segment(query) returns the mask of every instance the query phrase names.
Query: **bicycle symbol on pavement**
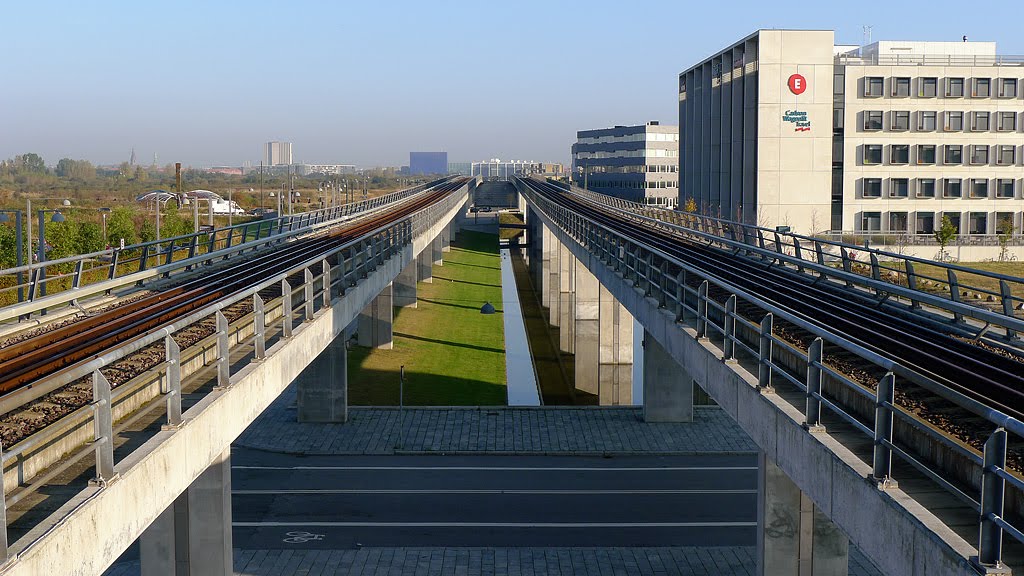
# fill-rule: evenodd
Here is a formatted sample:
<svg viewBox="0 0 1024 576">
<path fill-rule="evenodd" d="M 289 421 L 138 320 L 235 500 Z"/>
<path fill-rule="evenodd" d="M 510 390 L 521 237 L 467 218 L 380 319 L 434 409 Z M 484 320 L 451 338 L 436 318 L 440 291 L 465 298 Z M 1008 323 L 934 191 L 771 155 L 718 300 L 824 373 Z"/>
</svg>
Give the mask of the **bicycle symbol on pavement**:
<svg viewBox="0 0 1024 576">
<path fill-rule="evenodd" d="M 322 541 L 325 535 L 321 534 L 315 534 L 303 531 L 292 531 L 285 534 L 287 537 L 283 539 L 283 542 L 295 544 L 308 542 L 311 541 Z"/>
</svg>

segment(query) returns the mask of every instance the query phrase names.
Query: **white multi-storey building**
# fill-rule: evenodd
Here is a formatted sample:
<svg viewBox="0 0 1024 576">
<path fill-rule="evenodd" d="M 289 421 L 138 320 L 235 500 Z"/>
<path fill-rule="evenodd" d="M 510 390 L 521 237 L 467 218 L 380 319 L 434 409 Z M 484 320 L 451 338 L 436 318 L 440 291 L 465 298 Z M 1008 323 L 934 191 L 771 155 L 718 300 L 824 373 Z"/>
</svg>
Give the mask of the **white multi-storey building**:
<svg viewBox="0 0 1024 576">
<path fill-rule="evenodd" d="M 930 236 L 946 216 L 965 237 L 993 235 L 1011 225 L 1019 232 L 1024 219 L 1024 58 L 998 56 L 994 42 L 879 42 L 863 47 L 835 46 L 833 31 L 761 30 L 682 73 L 679 78 L 680 141 L 680 204 L 692 196 L 702 212 L 769 226 L 788 225 L 800 232 L 844 231 L 865 234 Z"/>
<path fill-rule="evenodd" d="M 577 132 L 577 142 L 571 147 L 572 161 L 572 175 L 577 184 L 595 191 L 635 201 L 674 207 L 679 195 L 678 182 L 679 131 L 676 126 L 663 125 L 652 120 L 644 125 L 625 126 Z"/>
<path fill-rule="evenodd" d="M 288 142 L 280 142 L 272 141 L 264 144 L 264 157 L 265 165 L 269 166 L 286 165 L 292 164 L 292 143 Z"/>
</svg>

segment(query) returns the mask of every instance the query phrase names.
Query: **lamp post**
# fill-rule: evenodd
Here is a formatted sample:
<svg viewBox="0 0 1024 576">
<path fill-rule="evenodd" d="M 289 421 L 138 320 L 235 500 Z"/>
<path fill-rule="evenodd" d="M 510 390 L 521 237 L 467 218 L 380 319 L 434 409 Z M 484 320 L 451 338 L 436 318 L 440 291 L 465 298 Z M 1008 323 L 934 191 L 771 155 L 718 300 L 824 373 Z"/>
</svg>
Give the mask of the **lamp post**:
<svg viewBox="0 0 1024 576">
<path fill-rule="evenodd" d="M 19 268 L 24 265 L 24 259 L 23 246 L 24 242 L 23 227 L 23 212 L 20 210 L 0 210 L 0 223 L 5 223 L 10 221 L 8 214 L 14 214 L 16 241 L 16 266 Z M 17 282 L 19 286 L 17 291 L 19 303 L 24 300 L 24 290 L 22 286 L 24 282 L 23 272 L 19 271 L 17 274 Z"/>
<path fill-rule="evenodd" d="M 111 209 L 106 207 L 102 207 L 97 209 L 101 214 L 102 228 L 103 244 L 105 250 L 109 245 L 107 231 L 107 217 L 111 210 Z"/>
</svg>

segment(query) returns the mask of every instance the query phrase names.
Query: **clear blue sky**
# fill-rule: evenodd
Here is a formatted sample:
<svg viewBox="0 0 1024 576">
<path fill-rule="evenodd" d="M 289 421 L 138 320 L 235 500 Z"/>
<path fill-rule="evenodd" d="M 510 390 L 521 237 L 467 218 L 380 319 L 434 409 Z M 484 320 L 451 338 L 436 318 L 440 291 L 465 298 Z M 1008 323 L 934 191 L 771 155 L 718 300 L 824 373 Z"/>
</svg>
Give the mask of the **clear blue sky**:
<svg viewBox="0 0 1024 576">
<path fill-rule="evenodd" d="M 503 158 L 566 161 L 576 130 L 656 120 L 677 124 L 676 74 L 702 58 L 760 28 L 835 29 L 837 43 L 862 43 L 862 25 L 873 24 L 873 39 L 958 40 L 961 36 L 998 42 L 1001 54 L 1024 54 L 1024 9 L 1019 1 L 961 2 L 879 2 L 647 1 L 377 1 L 369 2 L 261 1 L 4 2 L 0 40 L 0 159 L 37 151 L 52 165 L 63 156 L 106 164 L 126 161 L 133 146 L 141 163 L 180 161 L 190 166 L 231 165 L 259 161 L 263 141 L 293 141 L 296 162 L 355 163 L 362 166 L 406 164 L 409 150 L 446 150 L 451 161 Z"/>
</svg>

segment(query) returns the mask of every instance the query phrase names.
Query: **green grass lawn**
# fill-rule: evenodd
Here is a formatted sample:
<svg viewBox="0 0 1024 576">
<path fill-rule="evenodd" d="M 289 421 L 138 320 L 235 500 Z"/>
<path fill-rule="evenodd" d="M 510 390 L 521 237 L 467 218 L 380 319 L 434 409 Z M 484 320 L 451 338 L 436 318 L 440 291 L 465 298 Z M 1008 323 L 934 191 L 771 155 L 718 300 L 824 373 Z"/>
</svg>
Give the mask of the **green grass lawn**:
<svg viewBox="0 0 1024 576">
<path fill-rule="evenodd" d="M 417 308 L 395 309 L 393 350 L 376 350 L 354 346 L 349 352 L 349 400 L 352 405 L 398 405 L 399 367 L 405 365 L 405 405 L 506 405 L 505 365 L 500 264 L 496 235 L 464 231 L 452 243 L 450 252 L 444 254 L 444 265 L 433 267 L 433 283 L 419 283 Z M 492 315 L 480 314 L 480 308 L 484 302 L 491 302 L 498 311 Z"/>
</svg>

